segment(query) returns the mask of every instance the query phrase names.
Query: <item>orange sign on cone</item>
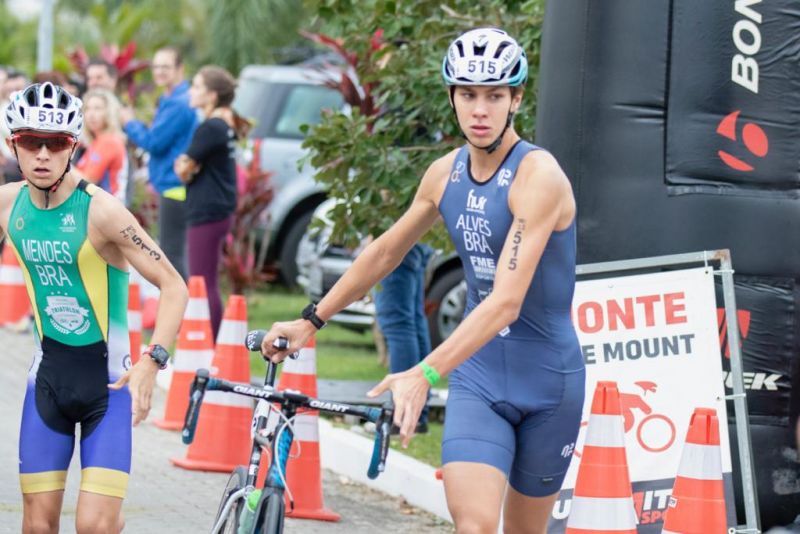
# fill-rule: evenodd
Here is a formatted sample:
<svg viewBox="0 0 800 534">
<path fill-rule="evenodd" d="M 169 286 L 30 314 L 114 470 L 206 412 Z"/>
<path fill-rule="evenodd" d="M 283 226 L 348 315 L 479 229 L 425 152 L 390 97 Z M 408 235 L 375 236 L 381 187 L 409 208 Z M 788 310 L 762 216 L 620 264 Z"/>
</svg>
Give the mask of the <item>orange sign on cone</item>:
<svg viewBox="0 0 800 534">
<path fill-rule="evenodd" d="M 716 410 L 708 408 L 696 408 L 691 418 L 688 432 L 672 493 L 667 510 L 663 530 L 663 534 L 723 534 L 727 532 L 726 510 L 722 472 L 719 426 L 719 422 Z"/>
<path fill-rule="evenodd" d="M 12 244 L 7 243 L 3 248 L 2 257 L 0 261 L 0 325 L 13 324 L 18 323 L 30 314 L 31 308 L 22 271 L 12 248 Z"/>
<path fill-rule="evenodd" d="M 140 289 L 138 283 L 134 282 L 129 284 L 128 307 L 127 315 L 130 343 L 130 349 L 131 365 L 135 365 L 139 360 L 141 355 L 142 335 L 142 320 L 140 294 Z"/>
<path fill-rule="evenodd" d="M 197 425 L 196 437 L 188 449 L 186 458 L 171 458 L 173 464 L 187 469 L 196 470 L 229 472 L 237 466 L 248 462 L 251 445 L 250 431 L 253 412 L 253 401 L 247 397 L 216 391 L 208 391 L 205 396 Z M 242 295 L 230 295 L 217 339 L 217 346 L 211 370 L 214 377 L 236 382 L 250 383 L 249 353 L 243 343 L 248 332 L 246 302 Z M 188 400 L 188 387 L 186 394 Z"/>
<path fill-rule="evenodd" d="M 182 428 L 189 399 L 190 386 L 197 370 L 201 368 L 208 368 L 211 364 L 214 354 L 213 338 L 210 321 L 210 315 L 204 278 L 200 276 L 191 276 L 189 282 L 189 300 L 180 329 L 174 357 L 172 362 L 173 370 L 163 419 L 154 421 L 155 425 L 163 429 L 178 430 Z"/>
<path fill-rule="evenodd" d="M 615 382 L 600 382 L 596 385 L 583 451 L 580 462 L 565 534 L 637 534 L 637 520 L 634 505 L 625 449 L 624 434 L 624 425 L 618 389 Z"/>
<path fill-rule="evenodd" d="M 340 515 L 326 508 L 323 503 L 319 442 L 318 411 L 307 410 L 298 413 L 294 420 L 294 439 L 300 447 L 292 447 L 293 454 L 287 462 L 286 475 L 287 486 L 291 491 L 294 502 L 294 509 L 290 510 L 287 493 L 287 504 L 286 513 L 287 517 L 333 521 L 340 521 Z M 313 336 L 305 348 L 301 349 L 297 359 L 286 359 L 283 364 L 278 386 L 278 390 L 295 390 L 312 397 L 317 397 L 316 362 L 316 345 Z M 258 480 L 263 480 L 266 466 L 264 461 Z M 294 455 L 294 451 L 299 451 L 299 455 Z"/>
</svg>

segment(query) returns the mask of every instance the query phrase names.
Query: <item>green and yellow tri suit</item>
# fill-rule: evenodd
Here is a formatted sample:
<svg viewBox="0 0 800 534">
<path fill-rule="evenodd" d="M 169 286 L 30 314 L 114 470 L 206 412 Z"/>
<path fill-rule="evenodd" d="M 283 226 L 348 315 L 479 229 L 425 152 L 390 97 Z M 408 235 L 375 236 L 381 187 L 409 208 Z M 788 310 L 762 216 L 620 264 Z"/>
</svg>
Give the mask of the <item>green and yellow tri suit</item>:
<svg viewBox="0 0 800 534">
<path fill-rule="evenodd" d="M 100 189 L 82 180 L 73 193 L 59 206 L 44 211 L 33 204 L 27 183 L 19 192 L 9 219 L 9 238 L 21 267 L 34 312 L 37 349 L 29 375 L 20 433 L 20 477 L 23 494 L 64 489 L 67 469 L 74 449 L 75 424 L 81 424 L 81 491 L 125 498 L 131 459 L 131 402 L 128 390 L 110 391 L 106 385 L 117 380 L 130 365 L 130 345 L 127 324 L 128 273 L 109 265 L 94 248 L 88 238 L 89 209 L 93 194 Z"/>
</svg>

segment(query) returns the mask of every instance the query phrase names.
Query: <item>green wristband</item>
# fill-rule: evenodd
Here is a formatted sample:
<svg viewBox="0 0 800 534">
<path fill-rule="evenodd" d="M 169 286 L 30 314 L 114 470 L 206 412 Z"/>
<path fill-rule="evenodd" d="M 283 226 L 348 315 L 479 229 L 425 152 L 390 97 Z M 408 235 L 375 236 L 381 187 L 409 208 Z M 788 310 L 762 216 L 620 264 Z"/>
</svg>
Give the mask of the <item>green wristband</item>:
<svg viewBox="0 0 800 534">
<path fill-rule="evenodd" d="M 429 382 L 430 386 L 435 386 L 440 380 L 440 376 L 436 369 L 424 362 L 421 362 L 417 365 L 421 368 L 426 379 Z"/>
</svg>

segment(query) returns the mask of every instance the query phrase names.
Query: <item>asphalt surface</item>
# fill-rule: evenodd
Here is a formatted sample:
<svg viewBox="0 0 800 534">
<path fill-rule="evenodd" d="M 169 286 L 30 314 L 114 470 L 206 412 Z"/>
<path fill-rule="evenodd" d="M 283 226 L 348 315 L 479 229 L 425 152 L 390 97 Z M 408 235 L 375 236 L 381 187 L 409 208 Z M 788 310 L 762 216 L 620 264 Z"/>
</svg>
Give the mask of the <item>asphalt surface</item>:
<svg viewBox="0 0 800 534">
<path fill-rule="evenodd" d="M 161 430 L 146 421 L 133 431 L 133 464 L 128 496 L 123 507 L 126 523 L 125 533 L 197 533 L 210 531 L 227 475 L 184 470 L 173 466 L 168 458 L 185 456 L 185 447 L 181 442 L 178 433 Z M 430 514 L 409 506 L 401 499 L 390 497 L 325 470 L 323 474 L 323 489 L 325 505 L 343 517 L 337 524 L 303 520 L 287 520 L 285 531 L 289 533 L 436 533 L 453 532 L 452 526 Z M 0 428 L 7 438 L 0 440 L 0 533 L 21 532 L 22 504 L 18 479 L 18 464 L 19 424 L 27 373 L 32 358 L 33 342 L 30 333 L 14 333 L 0 328 L 0 353 L 3 365 L 0 369 L 0 389 L 4 392 L 0 410 Z M 80 472 L 77 446 L 69 474 L 61 522 L 61 532 L 73 533 Z M 151 420 L 163 413 L 164 392 L 156 388 Z"/>
</svg>

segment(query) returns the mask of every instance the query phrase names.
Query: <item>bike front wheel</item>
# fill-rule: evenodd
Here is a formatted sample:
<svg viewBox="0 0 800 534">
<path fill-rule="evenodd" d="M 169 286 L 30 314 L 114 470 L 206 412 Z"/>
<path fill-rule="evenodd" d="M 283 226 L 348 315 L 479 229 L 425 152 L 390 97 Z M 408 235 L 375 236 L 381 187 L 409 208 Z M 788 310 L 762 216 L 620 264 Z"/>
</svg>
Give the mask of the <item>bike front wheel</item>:
<svg viewBox="0 0 800 534">
<path fill-rule="evenodd" d="M 263 518 L 262 534 L 283 534 L 285 507 L 283 495 L 279 493 L 272 493 L 262 501 Z"/>
<path fill-rule="evenodd" d="M 215 525 L 219 523 L 225 510 L 225 507 L 232 494 L 245 487 L 247 475 L 246 469 L 242 466 L 238 466 L 231 474 L 222 496 L 215 520 Z M 221 534 L 237 534 L 239 526 L 239 519 L 243 506 L 244 500 L 240 498 L 231 504 L 220 528 L 217 532 Z"/>
</svg>

